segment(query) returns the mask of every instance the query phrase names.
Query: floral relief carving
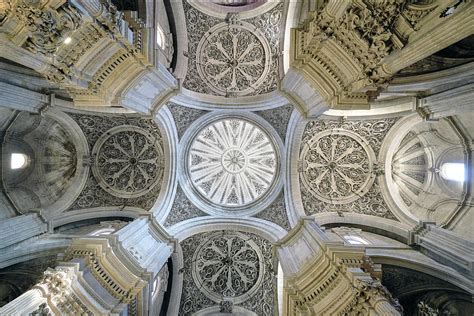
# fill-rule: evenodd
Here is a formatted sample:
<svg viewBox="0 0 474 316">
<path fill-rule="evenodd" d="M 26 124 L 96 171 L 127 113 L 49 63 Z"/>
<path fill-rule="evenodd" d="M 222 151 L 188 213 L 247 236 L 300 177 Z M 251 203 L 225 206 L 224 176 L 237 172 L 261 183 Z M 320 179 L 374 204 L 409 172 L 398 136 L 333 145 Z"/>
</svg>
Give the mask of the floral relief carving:
<svg viewBox="0 0 474 316">
<path fill-rule="evenodd" d="M 264 272 L 263 258 L 256 244 L 241 234 L 236 232 L 231 234 L 227 233 L 223 234 L 219 232 L 213 235 L 204 243 L 199 246 L 194 255 L 193 263 L 193 278 L 196 284 L 200 284 L 205 295 L 218 303 L 222 298 L 233 298 L 234 302 L 239 302 L 245 299 L 245 295 L 251 295 L 260 284 L 261 280 L 261 276 Z"/>
<path fill-rule="evenodd" d="M 210 34 L 202 38 L 197 48 L 198 64 L 197 68 L 201 77 L 214 92 L 219 95 L 244 95 L 248 94 L 257 88 L 264 80 L 269 68 L 269 49 L 268 44 L 263 37 L 258 37 L 250 31 L 252 25 L 243 22 L 239 24 L 232 24 L 222 23 L 210 30 Z"/>
<path fill-rule="evenodd" d="M 278 5 L 273 9 L 255 18 L 245 20 L 240 18 L 238 14 L 232 14 L 226 19 L 221 19 L 206 15 L 184 1 L 187 29 L 189 38 L 188 65 L 187 73 L 183 86 L 187 89 L 200 93 L 231 97 L 257 95 L 273 91 L 277 88 L 279 79 L 278 72 L 279 32 L 281 27 L 282 5 Z"/>
<path fill-rule="evenodd" d="M 395 219 L 383 198 L 376 177 L 380 170 L 376 158 L 385 135 L 398 119 L 383 119 L 381 120 L 366 120 L 362 121 L 354 120 L 314 120 L 307 123 L 302 138 L 299 166 L 301 195 L 305 211 L 308 215 L 325 212 L 336 212 L 342 215 L 345 211 Z"/>
<path fill-rule="evenodd" d="M 108 138 L 113 139 L 125 137 L 128 139 L 127 133 L 141 139 L 143 145 L 148 144 L 148 154 L 156 158 L 161 157 L 161 161 L 157 159 L 157 163 L 147 175 L 149 186 L 139 182 L 130 182 L 137 190 L 126 194 L 128 182 L 115 187 L 106 183 L 105 179 L 117 171 L 109 170 L 110 163 L 104 163 L 107 158 L 116 159 L 108 149 L 104 149 L 102 158 L 96 155 L 87 159 L 91 165 L 95 165 L 96 171 L 91 173 L 82 192 L 70 208 L 72 210 L 99 207 L 104 206 L 137 207 L 147 210 L 153 206 L 160 192 L 164 162 L 162 137 L 158 127 L 152 120 L 133 115 L 89 115 L 70 112 L 66 113 L 75 120 L 85 134 L 91 152 L 99 153 L 102 146 L 96 145 L 100 141 L 105 143 Z M 136 164 L 130 167 L 130 158 L 123 153 L 118 159 L 128 160 L 128 164 L 124 161 L 115 163 L 114 169 L 123 166 L 120 170 L 128 166 L 125 171 L 129 176 L 133 167 L 138 175 L 133 179 L 139 180 L 143 175 Z M 146 168 L 152 165 L 143 161 L 140 168 Z M 121 126 L 130 126 L 120 133 L 117 129 Z M 107 135 L 111 130 L 115 135 Z M 140 152 L 136 148 L 135 152 L 138 156 Z M 108 170 L 100 170 L 100 165 Z M 146 151 L 141 155 L 147 155 Z M 152 142 L 153 147 L 149 147 Z M 100 181 L 104 181 L 101 186 Z M 145 169 L 145 173 L 149 172 Z"/>
<path fill-rule="evenodd" d="M 273 272 L 274 268 L 274 261 L 271 243 L 254 234 L 225 230 L 198 234 L 188 238 L 180 243 L 183 251 L 183 289 L 180 307 L 179 315 L 191 315 L 196 312 L 209 307 L 219 305 L 226 310 L 240 306 L 259 315 L 272 316 L 274 311 L 276 292 L 276 280 Z"/>
<path fill-rule="evenodd" d="M 364 139 L 353 133 L 341 129 L 337 129 L 319 133 L 313 136 L 305 145 L 301 154 L 302 174 L 302 181 L 308 190 L 315 195 L 318 199 L 328 203 L 339 204 L 349 203 L 357 199 L 368 191 L 374 180 L 374 176 L 372 173 L 375 155 Z"/>
<path fill-rule="evenodd" d="M 114 195 L 121 197 L 137 197 L 145 194 L 154 186 L 162 180 L 163 170 L 163 150 L 155 138 L 145 130 L 128 125 L 122 125 L 108 131 L 98 140 L 93 149 L 92 153 L 95 158 L 95 163 L 92 169 L 94 175 L 98 180 L 99 185 L 105 190 Z"/>
</svg>

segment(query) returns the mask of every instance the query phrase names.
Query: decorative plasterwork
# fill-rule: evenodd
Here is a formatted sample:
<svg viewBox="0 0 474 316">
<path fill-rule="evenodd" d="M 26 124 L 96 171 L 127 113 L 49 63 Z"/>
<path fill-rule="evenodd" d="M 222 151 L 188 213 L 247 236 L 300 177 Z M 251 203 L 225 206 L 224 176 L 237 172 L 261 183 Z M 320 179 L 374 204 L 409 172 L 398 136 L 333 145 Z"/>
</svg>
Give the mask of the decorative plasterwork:
<svg viewBox="0 0 474 316">
<path fill-rule="evenodd" d="M 429 175 L 427 156 L 424 149 L 424 146 L 421 141 L 415 133 L 411 131 L 405 137 L 402 141 L 399 148 L 392 158 L 392 171 L 394 181 L 398 187 L 400 196 L 407 207 L 413 206 L 412 204 L 417 202 L 420 192 L 424 190 L 425 183 Z"/>
<path fill-rule="evenodd" d="M 335 129 L 321 132 L 313 136 L 308 142 L 304 144 L 301 156 L 302 182 L 309 191 L 320 200 L 327 203 L 340 204 L 345 204 L 355 201 L 367 192 L 373 184 L 375 177 L 373 173 L 375 158 L 373 151 L 365 140 L 357 134 L 343 129 Z"/>
<path fill-rule="evenodd" d="M 214 27 L 202 38 L 197 47 L 197 69 L 200 76 L 207 85 L 216 95 L 234 96 L 240 96 L 247 95 L 258 88 L 266 78 L 269 70 L 270 60 L 270 48 L 268 43 L 261 34 L 252 33 L 253 29 L 252 25 L 243 21 L 238 24 L 219 23 Z"/>
<path fill-rule="evenodd" d="M 257 17 L 250 19 L 240 19 L 238 14 L 232 14 L 224 20 L 207 15 L 185 2 L 184 5 L 189 42 L 188 61 L 188 71 L 183 84 L 184 88 L 199 93 L 226 97 L 251 96 L 268 93 L 277 89 L 279 79 L 278 72 L 279 33 L 283 8 L 281 4 L 269 11 Z"/>
<path fill-rule="evenodd" d="M 229 208 L 240 207 L 253 203 L 263 196 L 271 188 L 276 176 L 278 161 L 275 146 L 265 131 L 258 126 L 248 121 L 236 118 L 229 118 L 216 121 L 211 123 L 202 129 L 194 138 L 190 146 L 187 157 L 187 171 L 195 191 L 213 204 Z"/>
<path fill-rule="evenodd" d="M 94 146 L 92 154 L 95 159 L 92 170 L 99 184 L 104 190 L 117 197 L 132 198 L 141 196 L 149 192 L 155 186 L 162 181 L 163 171 L 163 150 L 159 142 L 152 134 L 145 130 L 131 125 L 122 125 L 108 130 L 105 134 L 101 136 Z"/>
<path fill-rule="evenodd" d="M 426 1 L 422 4 L 413 4 L 405 0 L 393 0 L 380 2 L 367 0 L 335 1 L 327 1 L 325 6 L 318 11 L 310 12 L 308 19 L 298 28 L 294 30 L 293 35 L 294 40 L 291 51 L 291 66 L 301 72 L 311 84 L 314 85 L 331 107 L 364 107 L 386 86 L 398 69 L 395 69 L 385 61 L 389 57 L 406 49 L 408 43 L 412 44 L 416 39 L 409 41 L 425 24 L 430 28 L 440 23 L 427 23 L 426 19 L 433 11 L 439 7 L 439 2 Z M 411 52 L 411 56 L 405 55 L 398 58 L 402 60 L 413 60 L 414 55 L 421 59 L 424 53 L 422 48 L 415 53 Z M 442 44 L 432 46 L 441 49 Z"/>
<path fill-rule="evenodd" d="M 276 294 L 276 280 L 273 273 L 274 263 L 271 243 L 253 234 L 226 230 L 199 234 L 186 239 L 181 244 L 184 262 L 183 271 L 183 291 L 180 306 L 180 315 L 190 315 L 196 312 L 212 306 L 218 305 L 230 308 L 228 301 L 233 303 L 231 307 L 235 309 L 241 307 L 260 315 L 273 315 L 276 304 L 275 300 Z"/>
<path fill-rule="evenodd" d="M 179 185 L 177 188 L 175 199 L 171 208 L 171 210 L 164 224 L 165 227 L 169 227 L 175 224 L 185 220 L 202 216 L 209 216 L 205 213 L 192 204 L 190 200 L 186 196 Z"/>
<path fill-rule="evenodd" d="M 308 122 L 303 133 L 298 165 L 302 202 L 307 215 L 323 212 L 352 212 L 395 219 L 385 202 L 381 194 L 379 185 L 376 177 L 383 172 L 376 159 L 382 142 L 386 134 L 396 121 L 396 119 L 383 119 L 379 120 L 349 121 L 315 120 Z"/>
<path fill-rule="evenodd" d="M 288 124 L 292 113 L 294 108 L 291 104 L 288 104 L 277 108 L 254 112 L 258 115 L 262 117 L 270 123 L 275 129 L 284 142 L 285 141 Z"/>
<path fill-rule="evenodd" d="M 255 217 L 267 220 L 276 224 L 289 231 L 291 228 L 288 220 L 283 191 L 282 191 L 279 196 L 275 199 L 271 205 L 264 210 L 258 213 Z"/>
<path fill-rule="evenodd" d="M 176 127 L 179 139 L 180 139 L 188 127 L 197 119 L 210 111 L 196 109 L 184 106 L 171 102 L 166 105 L 171 113 L 173 117 Z"/>
<path fill-rule="evenodd" d="M 201 291 L 209 298 L 217 303 L 230 298 L 235 303 L 240 303 L 253 295 L 256 290 L 260 287 L 263 280 L 264 268 L 264 264 L 262 255 L 256 243 L 242 234 L 237 232 L 222 234 L 222 232 L 217 232 L 212 235 L 196 249 L 193 258 L 192 276 L 195 283 L 201 285 Z"/>
<path fill-rule="evenodd" d="M 75 113 L 68 113 L 79 125 L 85 134 L 93 156 L 89 159 L 93 172 L 89 177 L 84 189 L 69 210 L 107 206 L 136 207 L 148 210 L 153 206 L 160 192 L 164 166 L 163 143 L 162 136 L 156 123 L 152 120 L 133 115 L 124 115 L 120 116 L 104 114 L 99 116 Z M 131 147 L 133 141 L 134 151 Z"/>
</svg>

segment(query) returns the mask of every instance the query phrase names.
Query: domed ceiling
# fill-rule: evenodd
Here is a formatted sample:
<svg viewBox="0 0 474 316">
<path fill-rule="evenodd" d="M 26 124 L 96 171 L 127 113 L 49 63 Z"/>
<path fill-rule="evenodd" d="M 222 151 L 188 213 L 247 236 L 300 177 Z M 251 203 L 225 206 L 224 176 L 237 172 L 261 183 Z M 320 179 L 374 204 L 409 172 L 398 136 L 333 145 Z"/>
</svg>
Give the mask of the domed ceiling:
<svg viewBox="0 0 474 316">
<path fill-rule="evenodd" d="M 276 90 L 280 79 L 279 64 L 280 40 L 282 25 L 283 4 L 276 2 L 274 8 L 255 17 L 240 17 L 238 13 L 229 13 L 221 17 L 207 14 L 199 10 L 198 3 L 190 2 L 183 2 L 188 39 L 187 63 L 187 72 L 183 84 L 183 88 L 200 94 L 227 97 L 234 97 L 255 96 L 269 93 Z M 221 1 L 217 4 L 224 7 L 230 4 L 226 1 Z M 248 5 L 247 1 L 239 1 L 239 5 Z"/>
</svg>

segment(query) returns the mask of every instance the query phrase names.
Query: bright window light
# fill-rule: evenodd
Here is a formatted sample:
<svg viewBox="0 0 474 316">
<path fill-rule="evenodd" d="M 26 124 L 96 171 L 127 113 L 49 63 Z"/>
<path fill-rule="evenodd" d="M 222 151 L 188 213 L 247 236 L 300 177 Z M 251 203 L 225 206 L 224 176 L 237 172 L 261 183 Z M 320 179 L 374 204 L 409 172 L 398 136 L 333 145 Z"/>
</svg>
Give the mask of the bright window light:
<svg viewBox="0 0 474 316">
<path fill-rule="evenodd" d="M 20 153 L 12 153 L 11 156 L 11 169 L 20 169 L 26 167 L 28 161 L 28 157 L 24 154 Z"/>
<path fill-rule="evenodd" d="M 166 48 L 165 47 L 166 42 L 165 41 L 165 35 L 161 27 L 158 24 L 157 29 L 157 45 L 162 49 Z"/>
<path fill-rule="evenodd" d="M 98 236 L 109 235 L 116 231 L 115 230 L 114 228 L 102 228 L 90 234 L 92 236 Z"/>
<path fill-rule="evenodd" d="M 465 178 L 465 167 L 464 163 L 444 163 L 441 167 L 441 175 L 444 179 L 449 180 L 461 182 L 464 182 Z"/>
<path fill-rule="evenodd" d="M 359 245 L 368 244 L 368 242 L 362 238 L 357 236 L 351 235 L 347 235 L 343 237 L 349 244 L 354 245 Z"/>
</svg>

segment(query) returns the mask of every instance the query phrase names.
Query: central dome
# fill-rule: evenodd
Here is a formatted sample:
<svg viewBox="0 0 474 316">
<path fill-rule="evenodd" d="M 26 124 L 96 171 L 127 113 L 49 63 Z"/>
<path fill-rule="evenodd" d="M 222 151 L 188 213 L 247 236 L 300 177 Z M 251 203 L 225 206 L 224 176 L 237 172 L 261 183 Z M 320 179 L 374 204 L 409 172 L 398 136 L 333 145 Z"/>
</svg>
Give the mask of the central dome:
<svg viewBox="0 0 474 316">
<path fill-rule="evenodd" d="M 192 184 L 198 193 L 214 205 L 229 207 L 239 207 L 247 205 L 255 201 L 265 194 L 274 181 L 277 168 L 277 157 L 274 145 L 267 134 L 259 127 L 243 119 L 232 118 L 215 121 L 207 125 L 196 135 L 191 144 L 187 160 L 187 166 Z"/>
</svg>

